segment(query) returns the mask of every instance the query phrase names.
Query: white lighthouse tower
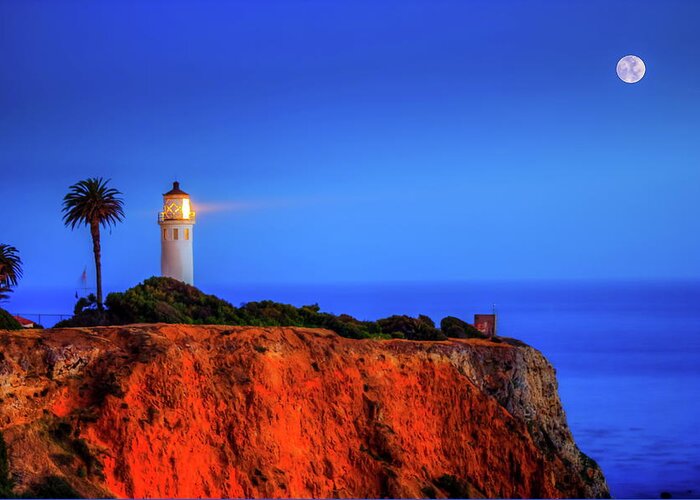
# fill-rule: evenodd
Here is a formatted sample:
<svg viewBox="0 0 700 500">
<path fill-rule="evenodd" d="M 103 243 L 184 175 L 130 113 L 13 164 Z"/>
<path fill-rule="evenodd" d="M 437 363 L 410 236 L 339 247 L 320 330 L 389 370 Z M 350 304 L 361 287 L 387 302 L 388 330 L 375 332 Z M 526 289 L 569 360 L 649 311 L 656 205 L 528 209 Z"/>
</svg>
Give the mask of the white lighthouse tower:
<svg viewBox="0 0 700 500">
<path fill-rule="evenodd" d="M 193 226 L 195 222 L 195 212 L 191 210 L 190 199 L 189 195 L 180 189 L 179 182 L 175 181 L 171 190 L 163 195 L 163 211 L 159 213 L 158 221 L 161 231 L 161 276 L 170 277 L 192 285 L 193 281 Z"/>
</svg>

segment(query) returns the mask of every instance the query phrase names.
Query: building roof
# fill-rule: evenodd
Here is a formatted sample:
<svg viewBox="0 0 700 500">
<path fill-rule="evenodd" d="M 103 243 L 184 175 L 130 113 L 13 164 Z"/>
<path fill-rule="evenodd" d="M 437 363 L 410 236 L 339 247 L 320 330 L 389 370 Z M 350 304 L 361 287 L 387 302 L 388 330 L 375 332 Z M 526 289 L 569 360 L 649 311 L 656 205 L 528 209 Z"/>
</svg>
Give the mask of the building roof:
<svg viewBox="0 0 700 500">
<path fill-rule="evenodd" d="M 22 317 L 18 315 L 14 315 L 14 317 L 18 322 L 22 326 L 26 328 L 27 327 L 33 327 L 35 323 L 32 321 Z"/>
<path fill-rule="evenodd" d="M 185 192 L 180 189 L 180 186 L 178 181 L 174 181 L 173 184 L 173 188 L 169 191 L 163 194 L 163 196 L 189 196 L 189 194 Z"/>
</svg>

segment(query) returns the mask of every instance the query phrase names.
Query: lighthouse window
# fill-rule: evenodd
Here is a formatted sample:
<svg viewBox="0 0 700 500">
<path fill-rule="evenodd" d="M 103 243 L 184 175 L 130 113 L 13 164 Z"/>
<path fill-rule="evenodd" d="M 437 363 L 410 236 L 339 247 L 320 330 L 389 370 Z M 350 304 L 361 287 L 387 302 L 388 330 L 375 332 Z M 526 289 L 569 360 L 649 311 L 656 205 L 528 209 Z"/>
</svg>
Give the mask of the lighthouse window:
<svg viewBox="0 0 700 500">
<path fill-rule="evenodd" d="M 165 227 L 163 230 L 163 239 L 166 240 L 167 238 L 167 230 Z"/>
<path fill-rule="evenodd" d="M 178 240 L 178 230 L 179 229 L 175 228 L 173 230 L 173 238 L 174 240 Z"/>
<path fill-rule="evenodd" d="M 184 234 L 185 240 L 189 240 L 190 236 L 190 230 L 187 228 L 184 229 Z"/>
</svg>

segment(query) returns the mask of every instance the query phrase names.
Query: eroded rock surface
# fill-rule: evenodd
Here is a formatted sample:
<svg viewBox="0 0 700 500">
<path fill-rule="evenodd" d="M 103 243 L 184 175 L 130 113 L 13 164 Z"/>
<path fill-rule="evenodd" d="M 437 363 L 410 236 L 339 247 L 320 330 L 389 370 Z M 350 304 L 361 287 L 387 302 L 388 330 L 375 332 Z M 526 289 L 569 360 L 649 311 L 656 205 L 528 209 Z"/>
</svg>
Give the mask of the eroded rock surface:
<svg viewBox="0 0 700 500">
<path fill-rule="evenodd" d="M 49 478 L 83 496 L 152 497 L 414 497 L 439 496 L 508 497 L 608 497 L 608 488 L 598 465 L 577 450 L 558 397 L 554 370 L 539 352 L 517 342 L 495 343 L 477 339 L 433 342 L 350 340 L 327 331 L 310 329 L 167 325 L 130 326 L 0 333 L 0 427 L 6 444 L 16 493 L 34 491 Z"/>
</svg>

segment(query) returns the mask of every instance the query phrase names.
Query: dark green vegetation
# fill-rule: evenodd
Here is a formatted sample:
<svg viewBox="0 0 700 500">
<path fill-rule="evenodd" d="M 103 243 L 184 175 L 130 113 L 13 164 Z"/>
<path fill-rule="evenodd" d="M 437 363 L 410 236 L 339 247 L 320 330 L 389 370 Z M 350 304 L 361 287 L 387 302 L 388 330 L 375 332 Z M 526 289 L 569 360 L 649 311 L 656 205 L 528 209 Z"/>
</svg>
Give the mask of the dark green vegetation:
<svg viewBox="0 0 700 500">
<path fill-rule="evenodd" d="M 0 300 L 7 299 L 12 290 L 18 283 L 22 275 L 22 263 L 17 248 L 6 244 L 0 244 Z"/>
<path fill-rule="evenodd" d="M 19 496 L 13 492 L 13 482 L 10 476 L 6 445 L 0 432 L 0 498 L 80 498 L 80 496 L 63 478 L 56 476 L 48 476 L 32 486 L 30 490 Z"/>
<path fill-rule="evenodd" d="M 119 197 L 120 191 L 106 186 L 110 182 L 101 178 L 88 178 L 69 187 L 69 191 L 63 199 L 63 221 L 66 226 L 74 229 L 78 226 L 84 225 L 89 227 L 93 243 L 93 249 L 96 272 L 96 303 L 99 310 L 103 309 L 102 290 L 100 226 L 107 227 L 122 221 L 124 216 L 123 209 L 123 201 Z"/>
<path fill-rule="evenodd" d="M 82 478 L 95 476 L 104 481 L 103 467 L 102 462 L 94 455 L 85 439 L 78 437 L 79 430 L 75 430 L 71 424 L 61 418 L 53 421 L 47 421 L 45 431 L 52 441 L 61 448 L 63 452 L 52 455 L 54 462 L 61 469 L 75 469 L 78 477 Z M 24 493 L 18 495 L 12 492 L 13 484 L 10 477 L 5 447 L 0 433 L 0 498 L 82 498 L 78 493 L 64 477 L 57 475 L 48 475 L 30 485 Z"/>
<path fill-rule="evenodd" d="M 416 318 L 402 315 L 394 315 L 387 318 L 375 321 L 379 327 L 383 332 L 387 332 L 394 337 L 401 337 L 413 340 L 444 340 L 447 338 L 440 330 L 436 328 L 435 323 L 428 317 L 424 315 L 420 315 Z"/>
<path fill-rule="evenodd" d="M 0 434 L 0 498 L 10 498 L 12 495 L 13 484 L 10 476 L 6 445 L 1 432 Z"/>
<path fill-rule="evenodd" d="M 460 480 L 453 475 L 444 474 L 438 478 L 434 479 L 431 484 L 422 488 L 422 493 L 428 498 L 434 499 L 435 498 L 472 498 L 472 486 L 467 482 Z M 439 488 L 443 494 L 439 494 L 436 488 Z M 483 497 L 483 495 L 479 494 L 479 498 Z"/>
<path fill-rule="evenodd" d="M 456 318 L 450 317 L 444 319 L 440 331 L 429 317 L 421 315 L 416 318 L 397 315 L 375 321 L 362 321 L 345 314 L 338 315 L 322 312 L 317 304 L 299 307 L 270 301 L 250 302 L 237 307 L 213 295 L 205 294 L 194 287 L 170 278 L 153 277 L 124 292 L 108 294 L 105 303 L 108 310 L 101 312 L 95 297 L 81 298 L 76 305 L 73 318 L 60 322 L 56 327 L 111 325 L 147 323 L 215 324 L 268 327 L 273 326 L 290 326 L 329 329 L 347 338 L 405 338 L 411 340 L 443 340 L 449 337 L 484 337 L 474 327 Z"/>
<path fill-rule="evenodd" d="M 22 329 L 20 323 L 8 312 L 1 308 L 0 309 L 0 330 L 18 330 Z"/>
<path fill-rule="evenodd" d="M 80 432 L 74 430 L 72 425 L 66 421 L 58 420 L 49 426 L 48 432 L 53 441 L 59 445 L 64 450 L 66 454 L 61 456 L 66 457 L 66 464 L 74 465 L 74 459 L 76 459 L 80 465 L 78 469 L 78 475 L 94 476 L 104 480 L 103 466 L 102 462 L 93 454 L 86 440 L 77 436 Z"/>
<path fill-rule="evenodd" d="M 460 480 L 454 476 L 445 474 L 435 481 L 435 485 L 441 489 L 446 493 L 448 498 L 472 498 L 471 486 L 466 482 Z"/>
<path fill-rule="evenodd" d="M 22 497 L 26 498 L 59 499 L 65 499 L 82 498 L 68 483 L 64 478 L 54 475 L 50 475 L 45 477 L 39 482 L 33 485 L 29 491 Z"/>
<path fill-rule="evenodd" d="M 451 338 L 486 338 L 486 335 L 481 332 L 474 326 L 458 318 L 451 316 L 447 316 L 441 320 L 440 328 L 444 335 Z"/>
</svg>

